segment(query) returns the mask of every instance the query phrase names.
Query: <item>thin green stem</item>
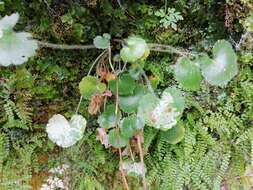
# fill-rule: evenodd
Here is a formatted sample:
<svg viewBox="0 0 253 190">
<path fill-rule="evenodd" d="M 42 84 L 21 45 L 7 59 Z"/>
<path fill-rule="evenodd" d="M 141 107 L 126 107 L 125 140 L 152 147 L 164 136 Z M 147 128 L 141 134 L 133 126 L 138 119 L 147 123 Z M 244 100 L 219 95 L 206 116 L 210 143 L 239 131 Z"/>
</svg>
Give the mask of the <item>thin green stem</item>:
<svg viewBox="0 0 253 190">
<path fill-rule="evenodd" d="M 156 96 L 153 89 L 151 84 L 145 72 L 141 67 L 142 66 L 138 65 L 139 69 L 140 69 L 141 73 L 145 80 L 149 90 L 152 94 Z"/>
<path fill-rule="evenodd" d="M 79 100 L 79 102 L 75 112 L 75 114 L 78 114 L 78 112 L 80 108 L 81 103 L 83 98 L 83 96 L 81 96 Z"/>
<path fill-rule="evenodd" d="M 89 76 L 93 68 L 99 60 L 107 51 L 108 50 L 104 50 L 95 60 L 92 64 L 88 72 L 87 76 Z M 82 102 L 83 96 L 81 96 L 79 100 L 78 106 L 77 107 L 75 112 L 77 115 L 80 108 L 81 102 Z"/>
<path fill-rule="evenodd" d="M 112 64 L 111 55 L 111 46 L 109 46 L 108 50 L 109 64 L 113 72 L 115 73 L 115 70 Z"/>
<path fill-rule="evenodd" d="M 87 75 L 88 76 L 89 76 L 93 68 L 99 60 L 108 50 L 107 49 L 103 51 L 95 60 L 92 64 Z"/>
</svg>

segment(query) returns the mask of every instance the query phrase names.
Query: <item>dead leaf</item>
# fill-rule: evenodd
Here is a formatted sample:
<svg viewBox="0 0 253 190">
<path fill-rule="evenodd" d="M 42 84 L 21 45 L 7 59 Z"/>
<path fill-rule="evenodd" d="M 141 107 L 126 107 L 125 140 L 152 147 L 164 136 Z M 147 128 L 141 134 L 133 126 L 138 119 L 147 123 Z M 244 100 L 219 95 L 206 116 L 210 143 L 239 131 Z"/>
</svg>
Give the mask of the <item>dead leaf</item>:
<svg viewBox="0 0 253 190">
<path fill-rule="evenodd" d="M 101 144 L 102 144 L 106 147 L 104 148 L 109 148 L 110 147 L 109 143 L 109 139 L 105 129 L 103 128 L 97 128 L 98 136 L 97 134 L 97 139 L 100 140 Z"/>
<path fill-rule="evenodd" d="M 93 96 L 90 103 L 88 108 L 88 112 L 92 115 L 98 114 L 96 113 L 101 109 L 99 108 L 103 105 L 104 101 L 104 97 L 101 95 L 96 95 L 94 96 Z"/>
</svg>

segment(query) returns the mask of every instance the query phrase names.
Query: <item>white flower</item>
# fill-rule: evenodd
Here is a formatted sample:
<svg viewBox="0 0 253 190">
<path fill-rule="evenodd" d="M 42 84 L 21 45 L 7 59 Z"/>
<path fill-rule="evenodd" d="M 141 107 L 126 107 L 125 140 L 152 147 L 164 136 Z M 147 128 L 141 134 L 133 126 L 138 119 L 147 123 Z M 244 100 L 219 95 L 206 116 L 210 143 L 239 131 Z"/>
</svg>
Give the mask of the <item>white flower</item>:
<svg viewBox="0 0 253 190">
<path fill-rule="evenodd" d="M 173 98 L 170 93 L 166 92 L 164 92 L 158 104 L 152 112 L 151 114 L 151 118 L 154 124 L 154 127 L 159 129 L 166 130 L 167 130 L 173 127 L 177 122 L 177 116 L 181 115 L 180 114 L 180 113 L 176 111 L 176 109 L 171 106 L 173 102 Z"/>
<path fill-rule="evenodd" d="M 71 121 L 67 121 L 65 117 L 59 114 L 57 114 L 52 117 L 49 121 L 46 128 L 46 131 L 48 134 L 49 139 L 51 140 L 59 146 L 64 147 L 69 147 L 75 144 L 76 142 L 82 138 L 87 122 L 85 118 L 84 118 L 80 115 L 76 115 L 72 116 Z"/>
</svg>

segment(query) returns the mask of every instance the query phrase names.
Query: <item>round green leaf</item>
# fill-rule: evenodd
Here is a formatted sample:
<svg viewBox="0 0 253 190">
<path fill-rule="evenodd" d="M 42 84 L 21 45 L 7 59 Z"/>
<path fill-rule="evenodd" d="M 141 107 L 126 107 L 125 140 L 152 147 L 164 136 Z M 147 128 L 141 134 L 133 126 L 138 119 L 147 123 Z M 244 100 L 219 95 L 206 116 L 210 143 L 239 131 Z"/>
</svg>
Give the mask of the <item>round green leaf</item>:
<svg viewBox="0 0 253 190">
<path fill-rule="evenodd" d="M 98 122 L 100 126 L 100 127 L 105 128 L 109 128 L 116 127 L 119 122 L 119 121 L 121 117 L 120 111 L 116 117 L 115 110 L 115 105 L 109 105 L 107 106 L 106 106 L 105 110 L 98 118 Z"/>
<path fill-rule="evenodd" d="M 18 65 L 22 64 L 28 60 L 28 58 L 34 56 L 36 53 L 36 49 L 38 48 L 37 41 L 31 39 L 32 37 L 29 33 L 23 32 L 17 33 L 12 30 L 13 26 L 14 27 L 18 20 L 19 16 L 18 14 L 13 14 L 10 16 L 6 16 L 2 19 L 0 21 L 0 57 L 1 57 L 0 61 L 0 65 L 4 66 L 8 66 L 12 64 L 17 65 Z"/>
<path fill-rule="evenodd" d="M 136 112 L 139 104 L 139 102 L 142 97 L 145 93 L 145 90 L 143 86 L 137 85 L 137 86 L 134 90 L 133 94 L 128 96 L 120 96 L 119 99 L 119 105 L 122 111 L 126 112 L 127 113 L 132 113 Z"/>
<path fill-rule="evenodd" d="M 107 49 L 110 45 L 110 35 L 108 34 L 103 34 L 103 36 L 96 36 L 93 41 L 94 46 L 99 49 Z"/>
<path fill-rule="evenodd" d="M 120 131 L 123 137 L 127 138 L 131 138 L 138 130 L 143 128 L 144 126 L 144 120 L 143 122 L 141 118 L 140 118 L 135 115 L 130 115 L 132 116 L 129 116 L 125 118 L 124 117 L 122 121 L 121 119 L 120 127 Z"/>
<path fill-rule="evenodd" d="M 111 131 L 110 129 L 109 136 L 109 142 L 112 146 L 116 148 L 120 148 L 125 147 L 128 143 L 128 139 L 122 136 L 117 129 L 112 129 Z"/>
<path fill-rule="evenodd" d="M 198 61 L 200 64 L 202 72 L 202 74 L 207 82 L 208 82 L 212 85 L 224 87 L 238 72 L 237 59 L 237 57 L 230 43 L 224 40 L 219 40 L 221 41 L 216 42 L 213 48 L 213 60 L 211 59 L 207 56 L 202 56 Z"/>
<path fill-rule="evenodd" d="M 161 138 L 165 141 L 171 144 L 176 144 L 180 142 L 184 137 L 185 131 L 185 129 L 182 123 L 180 123 L 178 124 L 172 128 L 164 132 L 161 132 Z"/>
<path fill-rule="evenodd" d="M 102 93 L 106 90 L 106 86 L 105 84 L 100 82 L 96 77 L 91 76 L 87 76 L 86 78 L 85 76 L 79 84 L 79 89 L 81 94 L 84 98 L 89 99 L 94 95 L 97 94 Z"/>
<path fill-rule="evenodd" d="M 119 95 L 128 95 L 133 94 L 134 89 L 136 88 L 136 84 L 132 77 L 130 76 L 131 75 L 126 73 L 119 76 L 118 81 L 118 91 Z M 115 94 L 116 94 L 117 79 L 115 80 L 113 80 L 109 81 L 109 87 L 111 91 Z"/>
<path fill-rule="evenodd" d="M 127 46 L 123 47 L 120 52 L 121 59 L 125 62 L 129 62 L 131 63 L 135 62 L 139 59 L 145 59 L 149 54 L 149 49 L 147 43 L 141 38 L 133 36 L 130 36 L 126 41 Z"/>
<path fill-rule="evenodd" d="M 195 63 L 190 61 L 187 57 L 184 57 L 180 58 L 175 66 L 175 77 L 176 79 L 183 88 L 187 90 L 197 90 L 200 88 L 200 84 L 202 80 L 201 73 L 199 68 Z"/>
</svg>

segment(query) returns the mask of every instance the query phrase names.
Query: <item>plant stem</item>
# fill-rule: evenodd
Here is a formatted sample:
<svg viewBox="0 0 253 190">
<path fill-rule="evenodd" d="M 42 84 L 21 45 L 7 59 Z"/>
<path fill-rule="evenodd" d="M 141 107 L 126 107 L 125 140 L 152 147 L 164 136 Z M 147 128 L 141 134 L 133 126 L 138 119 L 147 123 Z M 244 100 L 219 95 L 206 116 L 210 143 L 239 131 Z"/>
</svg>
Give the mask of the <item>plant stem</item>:
<svg viewBox="0 0 253 190">
<path fill-rule="evenodd" d="M 120 164 L 119 169 L 121 173 L 124 185 L 124 186 L 126 190 L 130 190 L 128 185 L 126 177 L 124 171 L 122 167 L 123 163 L 122 156 L 121 148 L 117 149 L 119 150 L 120 160 L 119 166 Z"/>
<path fill-rule="evenodd" d="M 89 76 L 92 70 L 95 65 L 99 60 L 107 51 L 108 50 L 104 50 L 95 60 L 92 64 L 88 72 L 87 76 Z M 83 96 L 81 96 L 79 100 L 79 102 L 75 112 L 75 114 L 78 114 L 79 109 L 83 98 Z"/>
<path fill-rule="evenodd" d="M 79 109 L 83 98 L 83 96 L 81 96 L 79 100 L 79 102 L 75 112 L 75 114 L 78 114 Z"/>
<path fill-rule="evenodd" d="M 75 45 L 59 44 L 49 43 L 47 42 L 37 41 L 38 45 L 45 48 L 59 49 L 64 50 L 84 50 L 91 49 L 95 49 L 97 48 L 93 45 Z"/>
<path fill-rule="evenodd" d="M 131 158 L 134 163 L 134 160 L 135 162 L 134 157 L 132 150 L 130 142 L 128 145 L 129 146 L 129 150 Z"/>
<path fill-rule="evenodd" d="M 173 53 L 178 54 L 182 56 L 197 56 L 197 54 L 192 53 L 185 50 L 181 50 L 178 48 L 173 47 L 173 46 L 161 44 L 151 43 L 148 44 L 148 45 L 151 51 L 164 52 Z"/>
<path fill-rule="evenodd" d="M 115 73 L 115 70 L 112 64 L 111 57 L 111 46 L 109 46 L 108 50 L 109 64 L 113 72 Z"/>
<path fill-rule="evenodd" d="M 141 73 L 143 76 L 147 84 L 149 91 L 154 95 L 155 95 L 154 91 L 148 78 L 145 72 L 141 67 L 142 66 L 138 65 L 139 69 L 140 69 Z"/>
<path fill-rule="evenodd" d="M 119 151 L 120 160 L 119 165 L 119 169 L 121 173 L 125 189 L 128 190 L 129 190 L 129 188 L 125 174 L 122 166 L 123 164 L 122 155 L 121 148 L 118 149 Z M 118 114 L 118 107 L 119 103 L 118 94 L 118 80 L 116 80 L 116 102 L 115 113 L 117 117 Z M 118 136 L 119 134 L 119 129 L 117 124 L 116 129 L 118 132 Z"/>
<path fill-rule="evenodd" d="M 141 142 L 141 137 L 139 133 L 137 136 L 137 141 L 140 157 L 141 162 L 143 169 L 143 171 L 145 171 L 145 167 L 144 158 Z M 143 172 L 142 179 L 143 185 L 143 189 L 146 190 L 147 190 L 147 184 L 145 174 L 145 172 Z"/>
<path fill-rule="evenodd" d="M 93 68 L 99 60 L 108 50 L 107 49 L 103 51 L 95 60 L 92 64 L 87 75 L 88 76 L 89 76 Z"/>
</svg>

